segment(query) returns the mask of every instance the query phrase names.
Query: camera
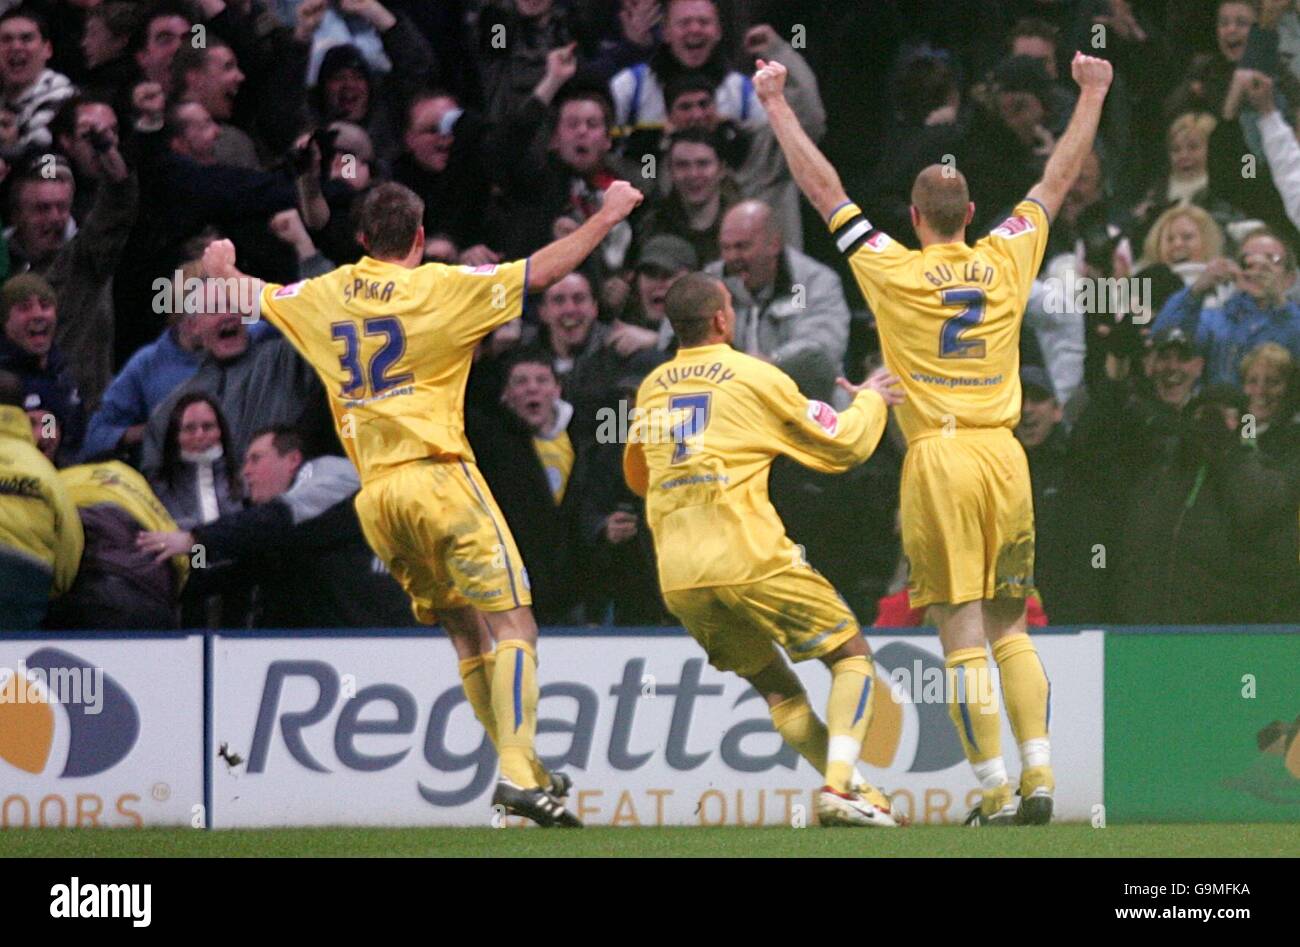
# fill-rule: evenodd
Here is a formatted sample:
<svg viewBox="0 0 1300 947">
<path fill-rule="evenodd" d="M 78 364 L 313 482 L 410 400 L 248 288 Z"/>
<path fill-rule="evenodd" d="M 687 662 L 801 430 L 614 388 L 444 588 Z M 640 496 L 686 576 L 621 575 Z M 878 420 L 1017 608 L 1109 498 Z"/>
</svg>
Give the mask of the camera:
<svg viewBox="0 0 1300 947">
<path fill-rule="evenodd" d="M 321 159 L 320 167 L 323 175 L 328 175 L 328 169 L 332 165 L 336 150 L 336 142 L 339 133 L 337 129 L 322 128 L 314 131 L 307 142 L 302 146 L 294 149 L 290 156 L 295 173 L 300 175 L 308 172 L 312 169 L 311 147 L 314 142 L 319 151 Z"/>
</svg>

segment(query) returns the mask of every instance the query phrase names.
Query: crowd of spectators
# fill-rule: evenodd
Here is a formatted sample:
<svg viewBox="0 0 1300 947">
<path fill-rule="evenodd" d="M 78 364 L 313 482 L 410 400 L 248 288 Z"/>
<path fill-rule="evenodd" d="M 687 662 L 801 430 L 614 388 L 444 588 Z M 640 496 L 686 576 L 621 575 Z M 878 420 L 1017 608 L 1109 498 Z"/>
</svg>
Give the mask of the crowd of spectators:
<svg viewBox="0 0 1300 947">
<path fill-rule="evenodd" d="M 541 622 L 667 623 L 641 501 L 623 485 L 620 460 L 637 384 L 676 350 L 663 299 L 679 276 L 702 269 L 725 280 L 737 310 L 735 346 L 788 372 L 808 397 L 838 404 L 837 376 L 860 379 L 879 357 L 873 322 L 817 216 L 801 201 L 750 81 L 757 58 L 787 65 L 789 101 L 874 223 L 912 244 L 907 194 L 920 168 L 953 161 L 966 173 L 976 205 L 972 241 L 997 224 L 1036 181 L 1076 101 L 1065 65 L 1076 48 L 1112 60 L 1116 75 L 1094 151 L 1055 222 L 1022 332 L 1023 440 L 1032 470 L 1038 539 L 1036 616 L 1056 624 L 1286 623 L 1300 617 L 1300 228 L 1300 0 L 875 0 L 865 5 L 703 0 L 0 0 L 0 627 L 390 626 L 413 621 L 398 589 L 366 546 L 351 503 L 360 483 L 337 443 L 320 380 L 283 337 L 203 279 L 202 248 L 220 236 L 236 241 L 242 270 L 279 283 L 308 278 L 361 258 L 352 216 L 371 187 L 395 179 L 424 198 L 427 261 L 478 267 L 525 256 L 593 215 L 610 181 L 630 180 L 647 199 L 587 260 L 479 346 L 466 395 L 466 426 L 478 460 L 525 557 Z M 908 617 L 896 519 L 904 442 L 892 425 L 875 456 L 856 472 L 833 478 L 780 462 L 771 473 L 772 498 L 797 541 L 867 623 Z"/>
</svg>

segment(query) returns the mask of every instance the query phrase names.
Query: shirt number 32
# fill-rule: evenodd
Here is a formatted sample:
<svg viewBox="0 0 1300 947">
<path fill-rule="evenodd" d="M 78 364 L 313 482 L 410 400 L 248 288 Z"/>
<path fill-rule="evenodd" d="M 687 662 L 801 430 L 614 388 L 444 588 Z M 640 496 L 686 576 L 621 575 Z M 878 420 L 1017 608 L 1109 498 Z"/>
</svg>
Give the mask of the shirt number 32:
<svg viewBox="0 0 1300 947">
<path fill-rule="evenodd" d="M 331 338 L 344 341 L 344 350 L 340 357 L 340 366 L 346 374 L 342 387 L 342 395 L 353 397 L 360 395 L 374 396 L 414 380 L 411 372 L 393 376 L 388 372 L 406 350 L 406 338 L 403 326 L 397 316 L 367 318 L 361 326 L 364 336 L 381 336 L 384 340 L 363 368 L 360 358 L 360 339 L 357 323 L 349 321 L 331 323 Z"/>
</svg>

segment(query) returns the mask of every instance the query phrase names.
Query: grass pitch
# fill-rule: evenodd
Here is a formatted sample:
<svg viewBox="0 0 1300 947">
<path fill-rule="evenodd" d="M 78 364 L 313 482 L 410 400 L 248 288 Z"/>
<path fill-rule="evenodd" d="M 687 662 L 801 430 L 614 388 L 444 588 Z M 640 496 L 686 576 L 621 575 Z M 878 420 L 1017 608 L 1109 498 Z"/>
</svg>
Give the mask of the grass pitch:
<svg viewBox="0 0 1300 947">
<path fill-rule="evenodd" d="M 1275 857 L 1300 855 L 1300 828 L 1291 824 L 1215 824 L 1120 825 L 1097 829 L 1081 824 L 1060 824 L 1044 827 L 970 830 L 955 826 L 920 826 L 897 830 L 882 830 L 709 827 L 590 828 L 582 830 L 459 828 L 329 828 L 207 831 L 178 828 L 80 830 L 64 829 L 0 830 L 0 857 L 552 857 Z"/>
</svg>

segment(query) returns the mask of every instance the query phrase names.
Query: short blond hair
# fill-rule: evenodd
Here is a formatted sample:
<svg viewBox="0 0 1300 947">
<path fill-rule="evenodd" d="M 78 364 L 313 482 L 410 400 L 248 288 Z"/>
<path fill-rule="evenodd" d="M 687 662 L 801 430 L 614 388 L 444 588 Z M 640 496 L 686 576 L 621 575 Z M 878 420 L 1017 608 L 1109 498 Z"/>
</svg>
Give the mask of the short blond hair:
<svg viewBox="0 0 1300 947">
<path fill-rule="evenodd" d="M 1208 212 L 1196 205 L 1189 204 L 1170 208 L 1163 212 L 1156 220 L 1144 240 L 1139 269 L 1162 262 L 1160 255 L 1160 249 L 1165 233 L 1176 220 L 1186 218 L 1192 221 L 1200 233 L 1206 261 L 1222 255 L 1224 243 L 1224 235 L 1218 224 Z"/>
<path fill-rule="evenodd" d="M 1290 352 L 1280 344 L 1273 342 L 1264 342 L 1249 351 L 1241 360 L 1239 367 L 1242 380 L 1257 362 L 1276 368 L 1286 381 L 1288 399 L 1295 395 L 1294 385 L 1296 374 L 1296 363 Z"/>
</svg>

